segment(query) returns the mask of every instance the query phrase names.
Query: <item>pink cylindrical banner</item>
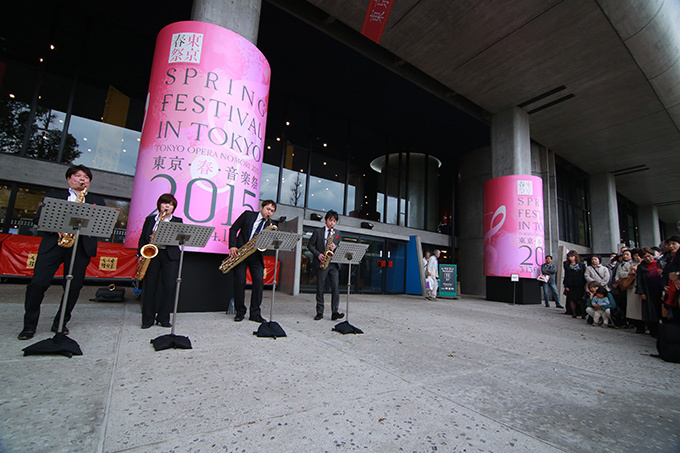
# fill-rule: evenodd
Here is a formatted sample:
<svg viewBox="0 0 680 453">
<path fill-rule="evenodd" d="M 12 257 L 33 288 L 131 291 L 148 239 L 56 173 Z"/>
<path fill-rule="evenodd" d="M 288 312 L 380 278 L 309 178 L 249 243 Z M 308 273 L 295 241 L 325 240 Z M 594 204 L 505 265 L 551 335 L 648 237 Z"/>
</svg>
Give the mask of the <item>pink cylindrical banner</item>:
<svg viewBox="0 0 680 453">
<path fill-rule="evenodd" d="M 516 273 L 522 278 L 536 278 L 540 273 L 540 267 L 544 259 L 544 233 L 542 179 L 538 177 L 525 175 L 509 175 L 488 180 L 484 185 L 484 276 L 510 277 Z"/>
<path fill-rule="evenodd" d="M 216 25 L 192 21 L 172 23 L 162 29 L 157 38 L 128 221 L 125 246 L 135 249 L 146 216 L 155 211 L 157 198 L 164 193 L 173 193 L 179 202 L 175 215 L 183 217 L 184 222 L 215 227 L 215 233 L 203 252 L 224 253 L 228 251 L 228 229 L 244 210 L 258 210 L 260 183 L 271 71 L 263 54 L 250 42 L 236 33 Z"/>
</svg>

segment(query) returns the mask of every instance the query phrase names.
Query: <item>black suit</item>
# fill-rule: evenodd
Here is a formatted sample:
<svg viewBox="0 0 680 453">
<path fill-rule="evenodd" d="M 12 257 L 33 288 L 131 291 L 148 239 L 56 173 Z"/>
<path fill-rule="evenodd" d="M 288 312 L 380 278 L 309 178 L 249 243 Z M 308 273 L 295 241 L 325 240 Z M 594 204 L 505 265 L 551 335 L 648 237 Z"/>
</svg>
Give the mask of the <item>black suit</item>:
<svg viewBox="0 0 680 453">
<path fill-rule="evenodd" d="M 49 287 L 60 265 L 64 265 L 64 275 L 68 273 L 73 248 L 65 248 L 57 245 L 59 237 L 58 233 L 41 232 L 37 234 L 42 237 L 31 281 L 27 286 L 25 302 L 24 331 L 35 331 L 39 320 L 40 308 L 45 292 Z M 96 256 L 97 248 L 97 238 L 88 236 L 80 236 L 77 247 L 72 279 L 66 306 L 64 325 L 70 320 L 72 311 L 76 303 L 84 281 L 86 269 L 92 257 Z M 47 193 L 46 197 L 66 200 L 69 196 L 68 190 L 53 190 Z M 88 193 L 85 198 L 85 203 L 97 205 L 106 205 L 102 197 Z M 60 315 L 59 309 L 53 322 L 53 327 L 57 328 Z M 40 207 L 34 219 L 34 224 L 38 224 L 41 211 Z M 67 282 L 64 278 L 64 287 Z"/>
<path fill-rule="evenodd" d="M 331 288 L 331 306 L 332 314 L 337 314 L 339 307 L 339 265 L 335 263 L 330 263 L 326 269 L 321 269 L 320 264 L 319 255 L 324 253 L 326 248 L 325 227 L 321 227 L 314 230 L 308 244 L 308 248 L 313 255 L 312 268 L 317 270 L 316 310 L 317 315 L 323 315 L 324 307 L 324 293 L 327 279 L 329 279 Z M 337 246 L 341 240 L 341 235 L 336 229 L 333 234 L 333 243 Z"/>
<path fill-rule="evenodd" d="M 236 315 L 244 316 L 246 312 L 245 301 L 246 273 L 248 267 L 250 270 L 252 281 L 252 289 L 249 315 L 251 318 L 260 316 L 260 308 L 263 292 L 264 265 L 262 252 L 256 251 L 234 268 L 234 306 Z M 260 211 L 246 211 L 240 215 L 230 228 L 229 235 L 229 248 L 235 247 L 239 248 L 248 242 L 254 225 Z M 271 219 L 266 219 L 263 224 L 262 229 L 272 224 Z"/>
<path fill-rule="evenodd" d="M 142 309 L 142 325 L 151 325 L 156 321 L 163 324 L 170 322 L 170 314 L 174 305 L 174 298 L 179 267 L 180 251 L 179 246 L 159 246 L 158 255 L 150 260 L 143 282 L 144 286 Z M 138 244 L 138 250 L 150 242 L 157 216 L 153 214 L 146 218 Z M 173 216 L 169 222 L 183 223 L 181 218 Z"/>
</svg>

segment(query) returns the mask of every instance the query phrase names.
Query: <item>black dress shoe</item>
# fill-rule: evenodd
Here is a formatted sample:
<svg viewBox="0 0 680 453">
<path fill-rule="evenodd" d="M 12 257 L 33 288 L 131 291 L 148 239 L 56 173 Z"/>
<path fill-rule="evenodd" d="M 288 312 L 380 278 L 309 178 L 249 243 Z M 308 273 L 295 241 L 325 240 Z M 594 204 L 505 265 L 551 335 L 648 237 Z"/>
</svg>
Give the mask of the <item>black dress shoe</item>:
<svg viewBox="0 0 680 453">
<path fill-rule="evenodd" d="M 27 340 L 33 338 L 35 334 L 35 331 L 29 330 L 22 330 L 18 336 L 17 338 L 20 340 Z"/>
<path fill-rule="evenodd" d="M 251 321 L 262 323 L 266 322 L 266 318 L 265 320 L 261 315 L 257 315 L 255 316 L 250 316 L 249 319 Z"/>
<path fill-rule="evenodd" d="M 341 319 L 345 316 L 344 313 L 333 313 L 331 319 L 334 320 Z"/>
<path fill-rule="evenodd" d="M 234 318 L 235 323 L 236 322 L 240 322 L 244 320 L 244 315 L 242 314 L 236 314 Z"/>
<path fill-rule="evenodd" d="M 317 314 L 314 318 L 314 320 L 321 320 L 323 317 L 323 315 L 321 314 Z"/>
<path fill-rule="evenodd" d="M 168 328 L 172 327 L 172 324 L 169 322 L 164 322 L 156 321 L 156 325 L 157 324 L 163 327 Z"/>
<path fill-rule="evenodd" d="M 142 324 L 141 327 L 143 329 L 149 329 L 151 326 L 151 324 Z"/>
<path fill-rule="evenodd" d="M 65 335 L 69 335 L 70 331 L 69 330 L 65 325 L 63 328 L 63 332 L 61 332 Z M 51 331 L 55 333 L 57 333 L 58 329 L 56 325 L 55 327 L 54 324 L 51 328 Z"/>
</svg>

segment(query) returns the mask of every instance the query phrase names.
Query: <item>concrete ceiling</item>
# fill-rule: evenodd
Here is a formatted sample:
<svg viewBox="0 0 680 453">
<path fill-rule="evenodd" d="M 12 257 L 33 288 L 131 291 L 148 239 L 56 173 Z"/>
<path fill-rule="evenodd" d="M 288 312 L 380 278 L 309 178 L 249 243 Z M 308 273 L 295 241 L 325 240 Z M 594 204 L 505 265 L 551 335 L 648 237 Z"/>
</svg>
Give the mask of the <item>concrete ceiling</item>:
<svg viewBox="0 0 680 453">
<path fill-rule="evenodd" d="M 616 174 L 617 191 L 639 205 L 658 205 L 660 220 L 674 225 L 680 218 L 680 6 L 678 0 L 395 0 L 379 46 L 394 56 L 392 69 L 399 73 L 399 65 L 406 64 L 416 68 L 450 91 L 442 95 L 452 103 L 486 121 L 494 114 L 516 105 L 529 112 L 532 138 L 592 175 L 608 172 Z M 326 15 L 307 15 L 306 20 L 322 30 L 332 22 L 337 21 L 360 33 L 369 0 L 307 0 Z M 373 43 L 361 36 L 349 44 L 370 56 Z"/>
</svg>

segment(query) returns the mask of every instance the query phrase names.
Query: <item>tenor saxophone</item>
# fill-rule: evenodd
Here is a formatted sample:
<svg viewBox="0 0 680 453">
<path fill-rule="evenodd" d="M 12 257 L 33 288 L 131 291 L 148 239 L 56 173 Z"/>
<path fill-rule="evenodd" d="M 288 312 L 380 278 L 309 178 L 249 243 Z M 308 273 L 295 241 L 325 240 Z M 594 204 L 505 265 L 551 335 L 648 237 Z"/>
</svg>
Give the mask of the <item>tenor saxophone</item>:
<svg viewBox="0 0 680 453">
<path fill-rule="evenodd" d="M 75 240 L 75 234 L 71 233 L 65 233 L 60 236 L 57 245 L 61 247 L 68 248 L 73 247 Z M 87 193 L 87 187 L 84 187 L 80 193 L 78 194 L 75 202 L 80 203 L 84 203 L 85 197 Z"/>
<path fill-rule="evenodd" d="M 155 244 L 150 243 L 143 246 L 140 250 L 140 257 L 138 261 L 138 265 L 137 272 L 135 278 L 139 281 L 143 280 L 144 277 L 150 263 L 150 260 L 154 258 L 158 255 L 159 249 Z M 162 222 L 168 215 L 167 211 L 164 211 L 155 227 L 153 232 L 150 238 L 150 242 L 152 242 L 154 238 L 157 229 L 158 223 Z"/>
<path fill-rule="evenodd" d="M 331 229 L 326 245 L 324 253 L 325 259 L 320 264 L 320 269 L 326 269 L 330 263 L 331 258 L 333 257 L 334 253 L 330 248 L 333 243 L 335 231 Z"/>
<path fill-rule="evenodd" d="M 259 235 L 258 234 L 238 249 L 236 253 L 225 258 L 219 267 L 219 270 L 226 274 L 257 250 L 263 251 L 267 249 L 257 249 L 254 247 Z M 272 224 L 263 229 L 275 231 L 279 229 L 277 226 Z"/>
</svg>

